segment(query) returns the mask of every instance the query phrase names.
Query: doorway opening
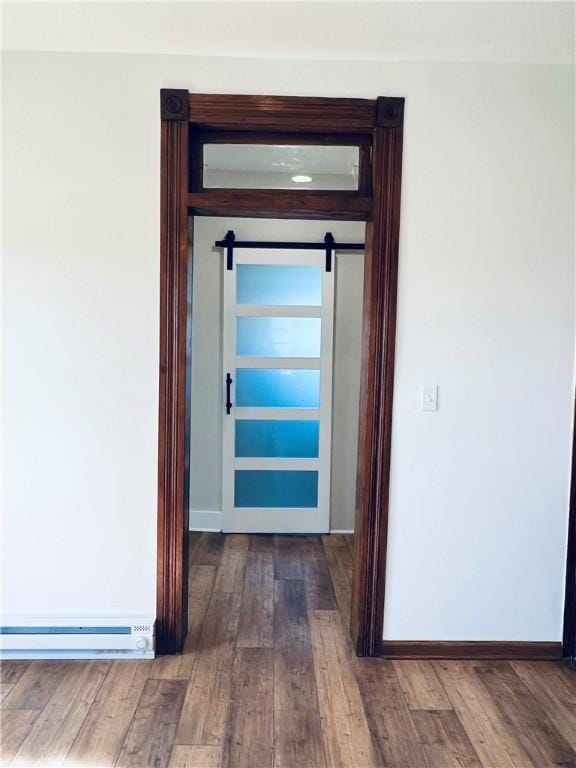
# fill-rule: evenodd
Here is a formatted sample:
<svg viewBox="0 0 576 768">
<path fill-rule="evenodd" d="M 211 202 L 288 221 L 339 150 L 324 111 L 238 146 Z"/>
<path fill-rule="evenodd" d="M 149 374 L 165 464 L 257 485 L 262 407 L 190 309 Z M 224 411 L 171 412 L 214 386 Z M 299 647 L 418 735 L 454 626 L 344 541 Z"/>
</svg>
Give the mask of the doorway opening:
<svg viewBox="0 0 576 768">
<path fill-rule="evenodd" d="M 199 217 L 194 224 L 191 371 L 190 530 L 251 533 L 326 534 L 330 531 L 352 533 L 354 526 L 362 325 L 364 223 Z M 327 225 L 337 237 L 327 270 L 325 249 L 303 247 L 322 241 Z M 221 234 L 234 225 L 238 244 L 230 259 L 226 248 L 219 247 Z"/>
<path fill-rule="evenodd" d="M 365 242 L 355 519 L 354 564 L 350 594 L 350 629 L 358 655 L 379 655 L 381 650 L 388 502 L 403 113 L 403 98 L 380 98 L 376 100 L 204 95 L 162 90 L 162 218 L 157 650 L 163 654 L 181 651 L 187 628 L 187 610 L 190 449 L 190 404 L 194 402 L 191 349 L 194 254 L 199 217 L 233 217 L 366 223 Z M 244 253 L 236 267 L 322 267 L 323 296 L 319 304 L 282 304 L 292 312 L 280 315 L 273 303 L 243 302 L 238 299 L 238 273 L 228 276 L 225 292 L 226 359 L 230 397 L 223 400 L 224 407 L 246 409 L 227 422 L 232 426 L 224 440 L 231 465 L 223 487 L 231 530 L 263 525 L 263 513 L 306 509 L 316 531 L 326 530 L 329 491 L 330 419 L 331 355 L 321 347 L 331 336 L 333 277 L 327 277 L 322 251 L 305 262 L 284 262 L 260 249 L 260 253 Z M 281 404 L 248 402 L 281 375 L 286 379 L 320 379 L 318 401 L 303 407 L 316 411 L 286 415 Z M 274 451 L 288 452 L 300 432 L 298 452 L 318 452 L 317 456 L 274 455 Z M 262 453 L 264 444 L 273 455 L 242 456 L 243 451 Z M 295 354 L 274 355 L 279 342 Z M 265 186 L 260 178 L 263 162 L 270 171 Z M 268 355 L 258 345 L 267 345 Z"/>
<path fill-rule="evenodd" d="M 365 223 L 355 222 L 243 218 L 201 217 L 194 219 L 191 365 L 189 625 L 183 656 L 213 644 L 213 623 L 219 621 L 222 600 L 226 602 L 225 643 L 237 649 L 271 649 L 287 632 L 283 598 L 290 596 L 290 614 L 307 617 L 309 611 L 331 611 L 346 627 L 350 620 L 362 326 L 362 305 Z M 324 239 L 328 229 L 336 246 L 327 260 Z"/>
</svg>

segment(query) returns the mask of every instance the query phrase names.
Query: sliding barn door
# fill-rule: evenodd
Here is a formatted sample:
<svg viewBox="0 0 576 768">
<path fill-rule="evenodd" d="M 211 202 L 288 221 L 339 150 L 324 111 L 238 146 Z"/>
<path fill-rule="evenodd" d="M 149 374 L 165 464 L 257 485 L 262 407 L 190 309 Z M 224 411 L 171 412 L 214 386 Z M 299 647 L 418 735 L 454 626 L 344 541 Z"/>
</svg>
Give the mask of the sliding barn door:
<svg viewBox="0 0 576 768">
<path fill-rule="evenodd" d="M 324 251 L 234 250 L 232 269 L 224 263 L 223 368 L 224 373 L 223 496 L 223 531 L 228 532 L 277 533 L 326 533 L 329 529 L 334 291 L 334 272 L 325 270 Z"/>
</svg>

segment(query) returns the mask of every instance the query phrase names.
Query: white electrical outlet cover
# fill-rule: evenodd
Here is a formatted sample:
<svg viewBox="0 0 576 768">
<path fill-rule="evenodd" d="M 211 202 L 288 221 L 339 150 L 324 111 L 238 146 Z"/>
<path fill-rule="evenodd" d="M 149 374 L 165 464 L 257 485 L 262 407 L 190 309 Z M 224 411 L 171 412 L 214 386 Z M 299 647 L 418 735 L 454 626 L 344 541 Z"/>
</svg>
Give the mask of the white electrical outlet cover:
<svg viewBox="0 0 576 768">
<path fill-rule="evenodd" d="M 421 393 L 421 411 L 437 411 L 438 407 L 438 385 L 423 385 Z"/>
</svg>

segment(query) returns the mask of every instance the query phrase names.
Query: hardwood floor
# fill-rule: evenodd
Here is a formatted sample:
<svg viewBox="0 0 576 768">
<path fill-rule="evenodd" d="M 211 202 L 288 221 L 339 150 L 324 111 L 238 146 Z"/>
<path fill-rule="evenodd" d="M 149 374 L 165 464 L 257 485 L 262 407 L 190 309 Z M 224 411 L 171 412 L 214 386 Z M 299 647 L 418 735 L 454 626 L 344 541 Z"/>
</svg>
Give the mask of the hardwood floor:
<svg viewBox="0 0 576 768">
<path fill-rule="evenodd" d="M 350 537 L 282 537 L 206 534 L 191 534 L 189 631 L 184 654 L 150 661 L 6 662 L 1 666 L 1 727 L 2 765 L 29 766 L 168 768 L 369 768 L 546 768 L 550 766 L 576 766 L 576 672 L 556 662 L 393 661 L 356 659 L 344 627 L 349 614 L 352 553 Z"/>
</svg>

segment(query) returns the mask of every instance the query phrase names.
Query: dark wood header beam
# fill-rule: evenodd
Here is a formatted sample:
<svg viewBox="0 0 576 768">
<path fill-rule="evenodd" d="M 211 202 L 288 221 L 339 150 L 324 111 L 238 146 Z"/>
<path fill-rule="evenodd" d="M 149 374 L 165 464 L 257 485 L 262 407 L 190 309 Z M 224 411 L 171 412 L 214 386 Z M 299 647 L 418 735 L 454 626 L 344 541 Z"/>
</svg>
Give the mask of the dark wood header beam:
<svg viewBox="0 0 576 768">
<path fill-rule="evenodd" d="M 208 94 L 189 94 L 189 119 L 195 125 L 203 128 L 245 130 L 292 131 L 314 133 L 358 133 L 369 132 L 374 128 L 376 120 L 376 100 L 302 97 L 234 95 L 227 96 Z"/>
<path fill-rule="evenodd" d="M 371 143 L 371 135 L 367 133 L 318 133 L 267 131 L 250 131 L 248 140 L 245 131 L 217 129 L 203 129 L 194 125 L 194 138 L 201 144 L 242 144 L 247 143 L 273 145 L 281 144 L 331 146 L 354 146 L 369 147 Z"/>
<path fill-rule="evenodd" d="M 350 220 L 367 220 L 372 210 L 372 198 L 355 196 L 346 193 L 320 192 L 309 193 L 297 190 L 280 191 L 276 190 L 252 190 L 210 189 L 188 195 L 189 212 L 194 215 L 217 216 L 241 216 L 254 217 Z"/>
</svg>

